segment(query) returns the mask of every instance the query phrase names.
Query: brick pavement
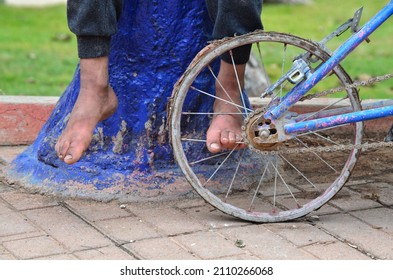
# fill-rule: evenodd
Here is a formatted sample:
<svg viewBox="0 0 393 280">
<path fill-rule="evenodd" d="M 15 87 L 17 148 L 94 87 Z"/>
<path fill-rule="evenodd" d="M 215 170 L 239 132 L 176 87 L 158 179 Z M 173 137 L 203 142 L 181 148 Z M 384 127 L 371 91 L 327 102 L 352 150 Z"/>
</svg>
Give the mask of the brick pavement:
<svg viewBox="0 0 393 280">
<path fill-rule="evenodd" d="M 254 224 L 238 220 L 221 213 L 197 198 L 190 198 L 165 202 L 134 203 L 122 204 L 118 202 L 101 202 L 73 199 L 65 199 L 29 193 L 22 189 L 16 189 L 4 183 L 0 183 L 0 259 L 87 259 L 91 260 L 100 259 L 126 260 L 143 259 L 147 260 L 156 259 L 182 260 L 203 259 L 267 259 L 276 260 L 351 259 L 355 260 L 372 259 L 393 259 L 393 176 L 376 172 L 369 174 L 368 180 L 353 178 L 338 197 L 313 214 L 313 218 L 294 222 L 271 224 Z M 0 147 L 0 165 L 6 165 L 24 147 Z M 241 248 L 235 245 L 237 240 L 242 240 L 245 246 Z"/>
</svg>

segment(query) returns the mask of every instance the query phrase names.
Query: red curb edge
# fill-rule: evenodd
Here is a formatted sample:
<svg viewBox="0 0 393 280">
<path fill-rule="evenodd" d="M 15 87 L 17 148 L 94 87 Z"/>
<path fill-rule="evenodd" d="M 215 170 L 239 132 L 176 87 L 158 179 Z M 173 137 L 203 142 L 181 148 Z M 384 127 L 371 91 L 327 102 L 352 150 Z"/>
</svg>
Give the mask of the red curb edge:
<svg viewBox="0 0 393 280">
<path fill-rule="evenodd" d="M 52 112 L 58 100 L 58 97 L 12 96 L 0 96 L 0 145 L 20 145 L 31 144 L 36 138 L 38 133 Z"/>
<path fill-rule="evenodd" d="M 37 135 L 44 124 L 47 120 L 54 108 L 59 98 L 55 97 L 27 96 L 0 96 L 0 145 L 25 145 L 30 144 L 36 139 Z M 366 122 L 366 133 L 386 133 L 393 123 L 393 116 L 385 118 Z M 335 99 L 327 98 L 318 103 L 311 101 L 305 102 L 297 109 L 305 112 L 311 109 L 315 110 L 317 106 L 321 108 L 334 101 Z M 258 107 L 265 104 L 259 102 L 257 98 L 250 98 L 253 106 Z"/>
</svg>

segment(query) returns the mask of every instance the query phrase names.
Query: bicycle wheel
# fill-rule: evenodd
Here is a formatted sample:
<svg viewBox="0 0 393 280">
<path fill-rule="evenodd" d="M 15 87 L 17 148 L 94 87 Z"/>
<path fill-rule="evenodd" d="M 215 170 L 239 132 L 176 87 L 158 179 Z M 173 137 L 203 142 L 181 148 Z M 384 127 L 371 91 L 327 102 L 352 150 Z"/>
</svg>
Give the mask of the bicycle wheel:
<svg viewBox="0 0 393 280">
<path fill-rule="evenodd" d="M 184 175 L 196 191 L 209 203 L 223 212 L 247 221 L 260 222 L 276 222 L 290 220 L 304 216 L 328 202 L 342 187 L 348 179 L 360 152 L 353 145 L 360 144 L 362 139 L 363 123 L 358 123 L 305 134 L 273 145 L 257 145 L 252 140 L 253 132 L 250 125 L 269 102 L 260 98 L 258 110 L 248 104 L 248 98 L 243 98 L 242 115 L 244 119 L 243 138 L 248 147 L 240 150 L 227 150 L 217 154 L 210 154 L 205 147 L 206 131 L 212 116 L 216 90 L 205 85 L 206 80 L 217 78 L 217 63 L 221 55 L 241 46 L 251 44 L 254 55 L 264 67 L 260 71 L 267 73 L 266 81 L 275 81 L 292 66 L 293 59 L 304 53 L 312 70 L 317 68 L 330 57 L 329 53 L 313 42 L 288 34 L 258 31 L 253 33 L 213 42 L 201 51 L 192 62 L 174 88 L 168 112 L 171 141 L 175 158 Z M 351 77 L 338 65 L 332 72 L 307 94 L 312 100 L 301 102 L 291 110 L 293 115 L 308 112 L 307 118 L 341 106 L 349 106 L 351 112 L 361 110 L 357 89 L 348 88 L 334 98 L 319 97 L 315 92 L 338 86 L 352 84 Z M 285 83 L 274 93 L 277 98 L 294 86 L 290 83 Z M 340 149 L 344 144 L 350 149 Z M 295 152 L 287 153 L 290 149 Z"/>
</svg>

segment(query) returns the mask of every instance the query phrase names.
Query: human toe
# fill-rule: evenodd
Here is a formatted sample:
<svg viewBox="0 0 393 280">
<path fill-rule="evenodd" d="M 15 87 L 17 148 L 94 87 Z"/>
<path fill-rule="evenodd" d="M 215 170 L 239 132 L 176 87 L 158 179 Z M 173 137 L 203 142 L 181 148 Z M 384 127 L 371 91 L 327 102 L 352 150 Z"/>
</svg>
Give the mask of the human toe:
<svg viewBox="0 0 393 280">
<path fill-rule="evenodd" d="M 213 153 L 217 153 L 221 151 L 221 147 L 218 143 L 214 142 L 212 143 L 207 146 L 209 151 Z"/>
<path fill-rule="evenodd" d="M 69 164 L 73 164 L 79 160 L 82 156 L 84 152 L 84 150 L 82 147 L 76 146 L 70 146 L 70 147 L 67 151 L 63 159 L 65 163 Z"/>
<path fill-rule="evenodd" d="M 68 145 L 67 142 L 60 139 L 59 139 L 56 144 L 55 147 L 55 152 L 56 150 L 58 157 L 63 160 L 66 154 Z"/>
</svg>

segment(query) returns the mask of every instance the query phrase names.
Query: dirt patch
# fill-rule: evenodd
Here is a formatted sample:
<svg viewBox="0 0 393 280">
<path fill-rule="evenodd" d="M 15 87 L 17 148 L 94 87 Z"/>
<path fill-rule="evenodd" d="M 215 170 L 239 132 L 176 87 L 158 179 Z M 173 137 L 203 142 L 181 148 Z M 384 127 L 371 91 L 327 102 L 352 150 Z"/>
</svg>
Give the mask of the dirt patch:
<svg viewBox="0 0 393 280">
<path fill-rule="evenodd" d="M 350 179 L 349 184 L 353 181 L 361 181 L 366 183 L 370 181 L 371 179 L 375 182 L 380 183 L 393 183 L 393 167 L 392 163 L 393 157 L 393 150 L 390 148 L 380 148 L 379 150 L 374 149 L 363 152 L 358 160 L 352 173 Z"/>
</svg>

